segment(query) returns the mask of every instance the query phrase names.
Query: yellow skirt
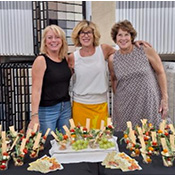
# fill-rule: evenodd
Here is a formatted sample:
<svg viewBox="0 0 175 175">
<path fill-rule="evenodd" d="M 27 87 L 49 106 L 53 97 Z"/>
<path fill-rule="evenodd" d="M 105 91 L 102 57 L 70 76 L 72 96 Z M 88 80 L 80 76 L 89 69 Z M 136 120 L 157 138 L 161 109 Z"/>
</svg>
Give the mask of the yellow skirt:
<svg viewBox="0 0 175 175">
<path fill-rule="evenodd" d="M 72 110 L 73 119 L 76 126 L 78 125 L 85 126 L 86 126 L 86 118 L 89 118 L 90 120 L 90 128 L 96 129 L 100 129 L 101 124 L 101 120 L 104 120 L 106 126 L 108 115 L 108 107 L 107 103 L 95 104 L 84 104 L 78 103 L 74 101 L 73 103 Z"/>
</svg>

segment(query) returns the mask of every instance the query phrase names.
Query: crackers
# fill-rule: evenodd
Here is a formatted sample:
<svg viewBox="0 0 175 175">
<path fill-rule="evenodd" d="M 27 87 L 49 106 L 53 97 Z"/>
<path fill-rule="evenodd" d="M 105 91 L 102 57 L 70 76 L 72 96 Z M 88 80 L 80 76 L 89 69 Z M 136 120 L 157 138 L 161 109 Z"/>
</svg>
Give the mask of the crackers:
<svg viewBox="0 0 175 175">
<path fill-rule="evenodd" d="M 29 171 L 38 171 L 42 173 L 47 173 L 51 171 L 54 171 L 63 169 L 63 166 L 56 160 L 57 159 L 53 157 L 43 156 L 42 158 L 38 159 L 35 161 L 29 164 L 30 166 L 26 169 Z"/>
<path fill-rule="evenodd" d="M 123 152 L 115 153 L 117 152 L 110 152 L 112 153 L 108 153 L 108 154 L 102 163 L 103 166 L 105 166 L 105 168 L 117 169 L 121 169 L 123 172 L 139 170 L 143 169 L 139 166 L 139 165 L 137 161 L 134 159 L 133 159 Z"/>
</svg>

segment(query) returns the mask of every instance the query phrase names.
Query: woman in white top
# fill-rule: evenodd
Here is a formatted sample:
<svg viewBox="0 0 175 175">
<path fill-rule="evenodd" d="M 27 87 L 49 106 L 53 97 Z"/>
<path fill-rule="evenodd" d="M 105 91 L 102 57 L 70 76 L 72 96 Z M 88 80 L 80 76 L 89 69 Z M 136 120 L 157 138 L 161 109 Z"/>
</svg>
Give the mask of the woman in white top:
<svg viewBox="0 0 175 175">
<path fill-rule="evenodd" d="M 69 55 L 69 65 L 73 70 L 75 74 L 75 80 L 73 88 L 73 104 L 72 113 L 75 124 L 76 125 L 86 126 L 86 118 L 90 118 L 90 128 L 100 128 L 101 120 L 103 120 L 106 122 L 108 115 L 107 95 L 108 87 L 108 75 L 107 60 L 109 56 L 115 52 L 115 49 L 108 45 L 104 44 L 99 45 L 100 35 L 96 25 L 92 21 L 83 20 L 74 27 L 72 34 L 72 41 L 76 47 L 81 47 L 80 49 Z M 144 42 L 141 41 L 137 44 Z"/>
</svg>

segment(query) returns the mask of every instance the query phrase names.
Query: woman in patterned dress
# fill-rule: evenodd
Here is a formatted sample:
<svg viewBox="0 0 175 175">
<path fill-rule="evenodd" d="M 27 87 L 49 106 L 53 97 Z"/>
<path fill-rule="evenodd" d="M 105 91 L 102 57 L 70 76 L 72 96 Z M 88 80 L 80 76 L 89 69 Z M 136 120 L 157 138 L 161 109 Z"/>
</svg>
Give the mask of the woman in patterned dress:
<svg viewBox="0 0 175 175">
<path fill-rule="evenodd" d="M 110 56 L 109 61 L 109 68 L 111 73 L 112 85 L 114 94 L 113 117 L 113 123 L 116 131 L 122 131 L 126 129 L 126 122 L 131 121 L 134 126 L 141 123 L 140 119 L 146 118 L 150 122 L 157 126 L 161 120 L 167 116 L 168 104 L 168 100 L 166 78 L 165 72 L 160 58 L 153 48 L 143 46 L 139 48 L 134 46 L 134 40 L 137 34 L 131 23 L 127 20 L 125 20 L 115 24 L 114 25 L 111 30 L 111 36 L 114 42 L 119 46 L 119 50 L 115 52 L 115 54 Z"/>
</svg>

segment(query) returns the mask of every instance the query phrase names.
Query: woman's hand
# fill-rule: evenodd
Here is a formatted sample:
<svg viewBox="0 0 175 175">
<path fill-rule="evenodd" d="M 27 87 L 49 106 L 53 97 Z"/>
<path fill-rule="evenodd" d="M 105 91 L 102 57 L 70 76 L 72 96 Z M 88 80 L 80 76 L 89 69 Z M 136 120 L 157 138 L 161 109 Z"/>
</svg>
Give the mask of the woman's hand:
<svg viewBox="0 0 175 175">
<path fill-rule="evenodd" d="M 146 47 L 152 47 L 148 42 L 141 40 L 137 40 L 139 41 L 135 41 L 134 43 L 139 49 L 141 45 L 144 45 Z"/>
<path fill-rule="evenodd" d="M 29 122 L 28 128 L 32 129 L 33 130 L 35 124 L 38 124 L 38 130 L 40 125 L 39 124 L 39 118 L 37 114 L 36 116 L 32 116 L 31 119 L 30 124 Z"/>
<path fill-rule="evenodd" d="M 167 100 L 163 100 L 162 98 L 159 110 L 159 114 L 160 112 L 163 120 L 164 119 L 167 117 L 168 111 L 168 104 Z"/>
</svg>

